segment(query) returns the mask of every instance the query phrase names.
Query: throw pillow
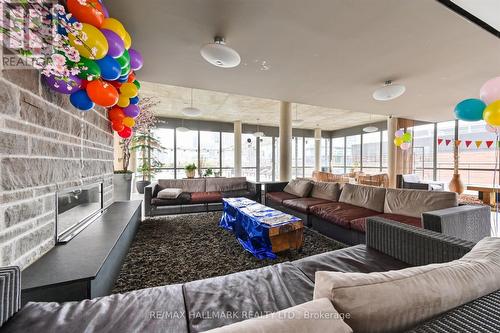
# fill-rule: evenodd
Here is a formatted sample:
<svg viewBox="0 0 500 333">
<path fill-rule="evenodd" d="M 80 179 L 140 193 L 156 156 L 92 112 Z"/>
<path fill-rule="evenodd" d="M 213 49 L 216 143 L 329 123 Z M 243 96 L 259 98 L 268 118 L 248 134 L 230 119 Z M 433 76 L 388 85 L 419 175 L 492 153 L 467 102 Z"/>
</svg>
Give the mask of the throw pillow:
<svg viewBox="0 0 500 333">
<path fill-rule="evenodd" d="M 349 184 L 345 184 L 340 195 L 339 202 L 346 203 L 353 205 L 370 209 L 379 212 L 384 212 L 384 205 L 386 190 L 385 188 L 361 185 Z"/>
<path fill-rule="evenodd" d="M 426 320 L 500 289 L 500 238 L 485 238 L 478 243 L 469 254 L 458 260 L 452 262 L 409 268 L 397 271 L 364 274 L 360 273 L 316 272 L 314 299 L 328 297 L 339 312 L 350 315 L 345 321 L 356 333 L 375 332 L 396 332 L 405 331 Z"/>
<path fill-rule="evenodd" d="M 308 180 L 292 179 L 286 186 L 284 189 L 284 192 L 295 195 L 299 197 L 307 197 L 309 194 L 312 188 L 312 183 Z"/>
<path fill-rule="evenodd" d="M 337 333 L 353 333 L 352 329 L 342 320 L 343 316 L 338 313 L 328 299 L 324 298 L 302 304 L 268 315 L 247 320 L 207 331 L 205 333 L 262 333 L 266 332 L 281 333 L 302 333 L 306 332 Z"/>
<path fill-rule="evenodd" d="M 341 187 L 339 183 L 327 182 L 314 182 L 311 193 L 311 197 L 322 199 L 329 200 L 336 202 L 338 201 L 341 191 Z"/>
<path fill-rule="evenodd" d="M 159 192 L 157 197 L 161 199 L 175 199 L 182 193 L 182 189 L 176 188 L 167 188 L 165 189 L 164 189 Z"/>
</svg>

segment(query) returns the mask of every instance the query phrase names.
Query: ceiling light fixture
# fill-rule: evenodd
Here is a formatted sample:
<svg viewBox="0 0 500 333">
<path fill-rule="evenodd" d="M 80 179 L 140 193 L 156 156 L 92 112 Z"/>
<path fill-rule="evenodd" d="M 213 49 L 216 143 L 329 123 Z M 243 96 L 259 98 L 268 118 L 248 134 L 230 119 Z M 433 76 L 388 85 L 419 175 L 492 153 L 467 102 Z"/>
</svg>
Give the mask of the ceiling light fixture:
<svg viewBox="0 0 500 333">
<path fill-rule="evenodd" d="M 258 138 L 266 136 L 265 135 L 265 133 L 259 130 L 259 125 L 257 124 L 257 130 L 257 131 L 253 133 L 254 137 Z M 257 123 L 258 123 L 259 122 L 259 118 L 257 118 Z"/>
<path fill-rule="evenodd" d="M 193 107 L 193 88 L 191 88 L 191 100 L 190 107 L 186 107 L 182 109 L 182 113 L 187 116 L 194 117 L 198 116 L 202 113 L 201 110 L 195 107 Z"/>
<path fill-rule="evenodd" d="M 181 119 L 181 125 L 180 127 L 176 127 L 176 131 L 183 133 L 191 131 L 190 130 L 190 129 L 186 127 L 184 127 L 184 119 Z"/>
<path fill-rule="evenodd" d="M 292 120 L 292 126 L 295 127 L 300 126 L 303 122 L 303 120 L 298 118 L 298 104 L 295 104 L 295 119 Z"/>
<path fill-rule="evenodd" d="M 362 132 L 370 133 L 377 132 L 378 130 L 378 128 L 376 126 L 370 125 L 368 126 L 367 126 L 362 129 L 364 131 Z M 372 116 L 370 113 L 370 122 L 372 122 Z"/>
<path fill-rule="evenodd" d="M 373 94 L 373 98 L 378 101 L 387 101 L 395 99 L 399 97 L 405 93 L 406 89 L 407 88 L 403 85 L 399 84 L 392 84 L 392 80 L 389 80 L 385 82 L 384 86 L 376 90 Z"/>
<path fill-rule="evenodd" d="M 237 51 L 226 45 L 223 37 L 217 36 L 214 38 L 214 42 L 206 44 L 201 48 L 200 53 L 203 58 L 212 65 L 223 68 L 232 68 L 237 66 L 241 63 L 241 58 Z"/>
</svg>

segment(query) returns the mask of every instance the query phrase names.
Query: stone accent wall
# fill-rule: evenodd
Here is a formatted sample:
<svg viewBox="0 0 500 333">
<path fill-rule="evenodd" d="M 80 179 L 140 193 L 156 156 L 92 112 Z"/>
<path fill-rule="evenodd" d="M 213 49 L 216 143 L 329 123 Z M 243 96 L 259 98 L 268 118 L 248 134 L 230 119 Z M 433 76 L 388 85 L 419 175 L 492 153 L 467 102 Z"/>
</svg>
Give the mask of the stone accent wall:
<svg viewBox="0 0 500 333">
<path fill-rule="evenodd" d="M 55 192 L 65 188 L 102 181 L 104 182 L 104 198 L 107 205 L 112 201 L 113 151 L 113 137 L 104 109 L 98 109 L 82 113 L 72 107 L 67 96 L 54 93 L 42 84 L 39 72 L 35 70 L 3 69 L 0 76 L 0 265 L 18 265 L 25 268 L 53 247 L 55 242 Z"/>
</svg>

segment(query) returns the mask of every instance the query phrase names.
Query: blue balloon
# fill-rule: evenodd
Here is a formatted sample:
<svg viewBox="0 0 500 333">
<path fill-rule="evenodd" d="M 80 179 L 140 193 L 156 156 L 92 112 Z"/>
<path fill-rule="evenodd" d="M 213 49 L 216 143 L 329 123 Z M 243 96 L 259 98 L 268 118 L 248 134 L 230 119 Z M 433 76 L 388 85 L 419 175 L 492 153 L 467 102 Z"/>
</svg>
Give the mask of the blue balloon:
<svg viewBox="0 0 500 333">
<path fill-rule="evenodd" d="M 132 104 L 137 105 L 139 102 L 139 98 L 137 95 L 136 97 L 130 98 L 130 104 Z"/>
<path fill-rule="evenodd" d="M 121 73 L 121 69 L 120 65 L 117 60 L 116 60 L 112 57 L 108 55 L 107 54 L 104 58 L 97 60 L 96 61 L 101 70 L 101 77 L 106 80 L 111 81 L 116 80 L 120 77 Z"/>
<path fill-rule="evenodd" d="M 487 105 L 482 101 L 478 99 L 466 99 L 457 104 L 454 111 L 456 118 L 460 120 L 467 121 L 479 121 L 483 119 L 483 112 Z"/>
<path fill-rule="evenodd" d="M 80 110 L 84 111 L 88 111 L 94 107 L 94 104 L 87 94 L 85 90 L 80 90 L 70 95 L 70 101 L 73 106 Z"/>
<path fill-rule="evenodd" d="M 128 81 L 128 74 L 127 76 L 120 77 L 116 80 L 119 81 L 117 82 L 124 83 Z"/>
</svg>

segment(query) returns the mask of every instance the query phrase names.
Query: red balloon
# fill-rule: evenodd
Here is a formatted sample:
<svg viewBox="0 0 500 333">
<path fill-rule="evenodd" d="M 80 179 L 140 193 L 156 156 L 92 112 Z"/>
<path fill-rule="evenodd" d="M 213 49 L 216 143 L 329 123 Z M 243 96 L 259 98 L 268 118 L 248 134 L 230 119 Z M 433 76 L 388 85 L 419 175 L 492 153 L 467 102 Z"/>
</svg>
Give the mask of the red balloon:
<svg viewBox="0 0 500 333">
<path fill-rule="evenodd" d="M 117 81 L 106 81 L 117 89 L 119 89 L 121 86 L 123 84 Z"/>
<path fill-rule="evenodd" d="M 124 130 L 125 126 L 121 123 L 121 119 L 120 121 L 113 121 L 112 123 L 112 127 L 113 131 L 120 132 L 123 130 Z"/>
<path fill-rule="evenodd" d="M 88 84 L 89 81 L 82 79 L 81 82 L 81 88 L 82 90 L 86 90 L 86 88 Z"/>
<path fill-rule="evenodd" d="M 69 11 L 79 22 L 91 24 L 99 29 L 102 25 L 105 17 L 103 8 L 102 7 L 98 0 L 87 0 L 87 4 L 81 4 L 79 0 L 67 0 L 67 6 Z"/>
<path fill-rule="evenodd" d="M 127 82 L 129 83 L 133 83 L 136 79 L 134 72 L 131 72 L 128 77 L 128 78 Z"/>
<path fill-rule="evenodd" d="M 108 117 L 112 122 L 116 122 L 121 124 L 122 120 L 126 117 L 124 113 L 123 109 L 122 109 L 118 107 L 114 107 L 108 111 Z"/>
<path fill-rule="evenodd" d="M 107 82 L 100 80 L 95 80 L 88 83 L 86 91 L 90 99 L 96 104 L 105 107 L 112 107 L 118 102 L 119 94 L 116 88 Z"/>
<path fill-rule="evenodd" d="M 128 127 L 124 127 L 124 129 L 118 132 L 118 135 L 123 138 L 126 139 L 132 136 L 132 129 Z"/>
</svg>

